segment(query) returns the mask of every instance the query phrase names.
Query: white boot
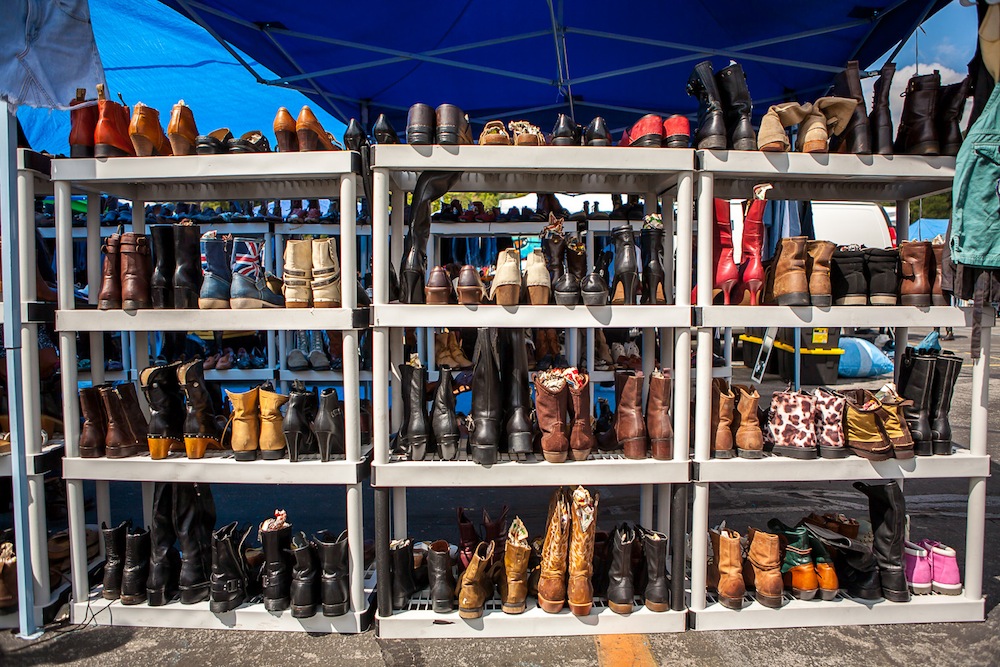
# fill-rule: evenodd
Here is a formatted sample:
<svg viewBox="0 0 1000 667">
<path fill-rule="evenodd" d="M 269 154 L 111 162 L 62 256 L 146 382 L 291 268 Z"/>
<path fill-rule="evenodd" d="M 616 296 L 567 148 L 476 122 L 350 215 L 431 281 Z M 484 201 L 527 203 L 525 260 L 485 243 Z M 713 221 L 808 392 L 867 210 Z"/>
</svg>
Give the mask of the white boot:
<svg viewBox="0 0 1000 667">
<path fill-rule="evenodd" d="M 339 308 L 342 302 L 341 297 L 341 277 L 339 257 L 335 238 L 331 237 L 324 239 L 312 239 L 312 294 L 315 307 L 320 308 Z"/>
<path fill-rule="evenodd" d="M 309 308 L 311 296 L 310 281 L 312 277 L 312 267 L 309 240 L 288 240 L 285 245 L 283 275 L 283 291 L 287 308 Z"/>
</svg>

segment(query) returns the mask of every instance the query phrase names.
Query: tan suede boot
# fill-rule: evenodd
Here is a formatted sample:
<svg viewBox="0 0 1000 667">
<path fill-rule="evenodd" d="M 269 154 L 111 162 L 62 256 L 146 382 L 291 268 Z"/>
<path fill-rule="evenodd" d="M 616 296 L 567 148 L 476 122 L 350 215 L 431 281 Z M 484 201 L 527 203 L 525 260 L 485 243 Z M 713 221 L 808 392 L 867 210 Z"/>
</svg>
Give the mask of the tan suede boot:
<svg viewBox="0 0 1000 667">
<path fill-rule="evenodd" d="M 450 332 L 444 332 L 442 333 L 435 333 L 435 362 L 438 367 L 459 368 L 459 366 L 452 356 L 449 347 Z"/>
<path fill-rule="evenodd" d="M 806 245 L 806 269 L 811 305 L 819 307 L 831 307 L 833 302 L 830 272 L 830 267 L 833 254 L 837 246 L 831 241 L 808 241 Z"/>
<path fill-rule="evenodd" d="M 17 560 L 14 554 L 14 545 L 10 542 L 5 542 L 0 545 L 0 608 L 16 607 L 18 600 L 17 577 Z"/>
<path fill-rule="evenodd" d="M 304 308 L 309 307 L 312 294 L 310 284 L 312 276 L 311 240 L 288 240 L 285 245 L 284 256 L 284 265 L 282 273 L 285 301 L 287 308 Z"/>
<path fill-rule="evenodd" d="M 593 589 L 592 585 L 594 544 L 599 494 L 593 496 L 581 485 L 572 493 L 571 504 L 572 524 L 569 548 L 567 596 L 571 612 L 578 616 L 588 616 L 593 604 Z"/>
<path fill-rule="evenodd" d="M 262 460 L 277 460 L 283 458 L 286 443 L 283 431 L 283 419 L 280 408 L 288 401 L 289 397 L 260 387 L 258 394 L 258 400 L 260 408 L 260 426 L 259 443 Z"/>
<path fill-rule="evenodd" d="M 489 298 L 498 305 L 507 306 L 514 306 L 520 303 L 522 279 L 520 268 L 520 258 L 519 251 L 515 248 L 508 248 L 500 253 L 497 262 L 495 274 L 491 282 Z"/>
<path fill-rule="evenodd" d="M 786 128 L 799 124 L 812 112 L 812 105 L 808 104 L 802 105 L 795 102 L 787 102 L 771 106 L 762 118 L 758 135 L 758 143 L 761 151 L 770 152 L 783 152 L 789 150 L 790 145 L 786 131 Z"/>
<path fill-rule="evenodd" d="M 338 248 L 334 237 L 323 239 L 312 239 L 312 280 L 311 285 L 313 302 L 316 308 L 339 308 L 342 302 L 341 295 L 341 277 Z"/>
<path fill-rule="evenodd" d="M 743 565 L 743 569 L 746 587 L 755 591 L 755 596 L 758 602 L 767 607 L 778 608 L 782 605 L 784 584 L 781 572 L 781 549 L 778 535 L 764 532 L 750 528 L 748 536 L 750 544 L 746 561 Z"/>
<path fill-rule="evenodd" d="M 856 99 L 829 96 L 817 99 L 813 106 L 812 113 L 799 127 L 799 150 L 806 153 L 813 152 L 823 153 L 828 151 L 829 137 L 838 136 L 846 129 L 850 122 L 858 103 Z"/>
<path fill-rule="evenodd" d="M 779 305 L 788 306 L 807 306 L 811 304 L 809 292 L 809 284 L 806 271 L 806 244 L 807 238 L 803 236 L 781 238 L 775 257 L 772 262 L 773 276 L 773 285 L 771 294 L 767 296 Z"/>
<path fill-rule="evenodd" d="M 509 614 L 519 614 L 524 612 L 526 608 L 526 599 L 528 592 L 528 579 L 527 570 L 532 551 L 528 541 L 528 532 L 522 521 L 516 516 L 508 531 L 504 557 L 504 575 L 500 583 L 502 606 L 503 612 Z"/>
<path fill-rule="evenodd" d="M 539 248 L 534 250 L 527 258 L 525 276 L 525 283 L 527 288 L 530 305 L 548 305 L 551 289 L 551 281 L 549 272 L 547 268 L 543 251 Z"/>
<path fill-rule="evenodd" d="M 456 331 L 448 332 L 450 337 L 449 350 L 451 357 L 456 362 L 456 368 L 463 369 L 471 368 L 473 364 L 465 355 Z"/>
<path fill-rule="evenodd" d="M 745 591 L 745 586 L 742 569 L 742 559 L 740 541 L 740 535 L 735 531 L 724 529 L 719 530 L 715 529 L 709 531 L 714 558 L 709 567 L 708 581 L 715 584 L 714 588 L 717 593 L 719 601 L 725 607 L 738 610 L 742 608 Z"/>
<path fill-rule="evenodd" d="M 763 437 L 758 418 L 757 413 L 760 396 L 756 389 L 752 386 L 733 384 L 732 388 L 736 397 L 736 409 L 734 413 L 735 442 L 739 457 L 754 459 L 762 458 L 763 452 Z"/>
<path fill-rule="evenodd" d="M 566 600 L 566 588 L 567 554 L 569 542 L 571 520 L 570 516 L 569 503 L 565 489 L 559 488 L 554 492 L 550 503 L 542 554 L 538 584 L 538 604 L 547 613 L 557 613 L 564 607 Z"/>
<path fill-rule="evenodd" d="M 460 581 L 458 598 L 459 602 L 459 617 L 469 619 L 481 618 L 485 602 L 493 595 L 492 571 L 494 548 L 494 541 L 480 543 L 477 547 L 470 563 L 463 573 Z"/>
<path fill-rule="evenodd" d="M 734 454 L 734 443 L 732 426 L 735 396 L 730 390 L 725 380 L 718 378 L 713 381 L 712 396 L 713 402 L 712 407 L 711 454 L 713 458 L 732 458 Z"/>
<path fill-rule="evenodd" d="M 226 390 L 227 395 L 233 407 L 231 419 L 231 443 L 234 453 L 234 458 L 239 461 L 252 461 L 257 459 L 260 438 L 261 418 L 259 407 L 259 391 L 256 387 L 246 392 L 237 393 Z"/>
</svg>

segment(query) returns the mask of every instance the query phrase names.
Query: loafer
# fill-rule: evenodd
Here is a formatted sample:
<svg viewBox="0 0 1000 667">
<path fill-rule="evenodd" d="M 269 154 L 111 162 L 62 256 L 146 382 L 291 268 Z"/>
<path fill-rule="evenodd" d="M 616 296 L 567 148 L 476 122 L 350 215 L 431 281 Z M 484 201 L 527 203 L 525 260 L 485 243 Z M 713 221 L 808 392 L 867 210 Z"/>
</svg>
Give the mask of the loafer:
<svg viewBox="0 0 1000 667">
<path fill-rule="evenodd" d="M 551 145 L 556 146 L 564 146 L 579 145 L 579 138 L 577 132 L 578 125 L 567 114 L 559 114 L 552 131 L 552 135 Z"/>
<path fill-rule="evenodd" d="M 231 138 L 228 143 L 230 153 L 255 153 L 270 152 L 271 148 L 267 137 L 259 130 L 254 130 L 245 133 L 238 139 Z"/>
</svg>

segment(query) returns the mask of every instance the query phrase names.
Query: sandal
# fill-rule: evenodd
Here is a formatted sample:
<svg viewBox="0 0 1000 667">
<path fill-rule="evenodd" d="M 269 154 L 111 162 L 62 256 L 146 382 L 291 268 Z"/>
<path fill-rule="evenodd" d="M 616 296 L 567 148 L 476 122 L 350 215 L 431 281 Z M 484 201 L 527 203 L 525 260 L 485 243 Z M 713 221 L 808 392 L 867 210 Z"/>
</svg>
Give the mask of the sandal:
<svg viewBox="0 0 1000 667">
<path fill-rule="evenodd" d="M 239 139 L 229 139 L 228 144 L 228 152 L 233 153 L 243 153 L 270 152 L 270 145 L 268 139 L 258 130 L 254 130 L 243 134 Z"/>
<path fill-rule="evenodd" d="M 492 120 L 486 124 L 479 138 L 479 145 L 511 145 L 511 138 L 506 129 L 503 122 L 498 120 Z"/>
<path fill-rule="evenodd" d="M 526 121 L 512 121 L 507 125 L 514 138 L 513 145 L 524 146 L 542 146 L 546 144 L 545 139 L 538 127 Z"/>
</svg>

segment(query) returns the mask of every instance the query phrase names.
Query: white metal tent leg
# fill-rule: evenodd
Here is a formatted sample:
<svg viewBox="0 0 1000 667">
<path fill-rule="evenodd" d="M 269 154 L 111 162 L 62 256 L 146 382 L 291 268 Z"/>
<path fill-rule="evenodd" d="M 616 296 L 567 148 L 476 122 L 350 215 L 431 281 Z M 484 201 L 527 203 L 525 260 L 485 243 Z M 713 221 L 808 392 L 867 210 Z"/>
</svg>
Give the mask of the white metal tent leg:
<svg viewBox="0 0 1000 667">
<path fill-rule="evenodd" d="M 909 239 L 909 225 L 910 221 L 909 210 L 909 200 L 897 200 L 896 205 L 896 223 L 897 245 Z M 894 332 L 894 378 L 898 383 L 899 371 L 902 367 L 902 360 L 908 340 L 908 327 L 897 327 Z"/>
<path fill-rule="evenodd" d="M 969 492 L 967 512 L 965 579 L 965 596 L 974 600 L 982 599 L 983 569 L 985 541 L 986 497 L 986 478 L 971 478 L 969 482 Z M 981 456 L 987 454 L 990 360 L 991 348 L 991 328 L 986 328 L 983 333 L 979 358 L 974 363 L 973 367 L 970 427 L 970 449 L 972 454 Z"/>
<path fill-rule="evenodd" d="M 690 609 L 697 611 L 705 609 L 706 603 L 706 588 L 708 541 L 709 502 L 709 484 L 696 482 L 692 484 L 693 490 L 691 547 L 691 592 Z"/>
</svg>

